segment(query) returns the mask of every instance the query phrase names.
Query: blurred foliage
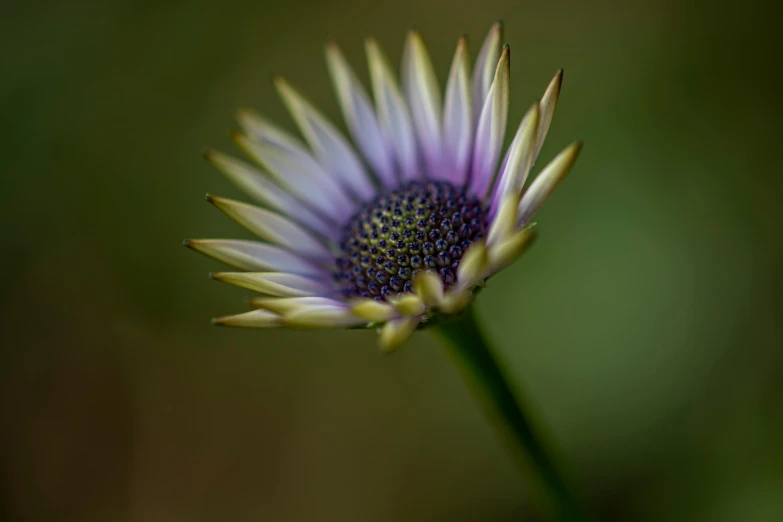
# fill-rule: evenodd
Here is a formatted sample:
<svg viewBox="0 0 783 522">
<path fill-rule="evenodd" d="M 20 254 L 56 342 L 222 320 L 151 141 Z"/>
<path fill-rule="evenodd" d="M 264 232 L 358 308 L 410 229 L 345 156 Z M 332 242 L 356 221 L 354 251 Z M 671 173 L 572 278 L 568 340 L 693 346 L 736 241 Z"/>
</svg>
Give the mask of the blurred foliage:
<svg viewBox="0 0 783 522">
<path fill-rule="evenodd" d="M 587 503 L 600 520 L 783 521 L 783 378 L 780 226 L 783 221 L 778 143 L 780 123 L 778 9 L 772 2 L 547 2 L 267 2 L 263 1 L 77 2 L 4 2 L 0 8 L 0 142 L 4 145 L 2 225 L 0 401 L 2 508 L 8 520 L 269 521 L 518 520 L 526 516 L 525 486 L 450 363 L 429 334 L 418 334 L 399 354 L 379 357 L 372 332 L 241 331 L 211 328 L 209 317 L 243 309 L 246 293 L 208 281 L 205 274 L 219 265 L 180 246 L 183 237 L 248 237 L 244 231 L 202 201 L 205 191 L 239 198 L 239 192 L 199 157 L 202 145 L 235 153 L 228 136 L 236 107 L 253 106 L 293 130 L 268 78 L 283 73 L 335 121 L 339 115 L 322 58 L 322 42 L 335 38 L 366 82 L 361 39 L 374 34 L 396 61 L 410 21 L 419 23 L 444 81 L 458 35 L 468 31 L 475 52 L 491 22 L 502 17 L 513 53 L 511 127 L 540 94 L 558 67 L 566 68 L 563 94 L 542 157 L 547 159 L 576 137 L 587 143 L 574 172 L 539 215 L 541 238 L 521 262 L 494 279 L 479 301 L 479 311 L 579 485 Z"/>
</svg>

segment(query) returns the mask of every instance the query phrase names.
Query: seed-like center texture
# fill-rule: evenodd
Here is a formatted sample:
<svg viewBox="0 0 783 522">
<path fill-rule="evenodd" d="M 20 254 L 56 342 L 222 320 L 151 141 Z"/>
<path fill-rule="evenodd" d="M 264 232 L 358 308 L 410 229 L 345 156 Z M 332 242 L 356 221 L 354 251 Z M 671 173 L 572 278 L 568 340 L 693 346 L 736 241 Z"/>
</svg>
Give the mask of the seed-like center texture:
<svg viewBox="0 0 783 522">
<path fill-rule="evenodd" d="M 445 286 L 449 288 L 456 280 L 456 272 L 462 255 L 473 242 L 482 238 L 486 230 L 486 212 L 480 201 L 463 188 L 443 181 L 414 181 L 379 196 L 362 207 L 346 224 L 339 244 L 340 252 L 336 260 L 334 279 L 345 297 L 370 297 L 380 300 L 411 290 L 413 278 L 420 270 L 430 270 L 439 274 Z"/>
</svg>

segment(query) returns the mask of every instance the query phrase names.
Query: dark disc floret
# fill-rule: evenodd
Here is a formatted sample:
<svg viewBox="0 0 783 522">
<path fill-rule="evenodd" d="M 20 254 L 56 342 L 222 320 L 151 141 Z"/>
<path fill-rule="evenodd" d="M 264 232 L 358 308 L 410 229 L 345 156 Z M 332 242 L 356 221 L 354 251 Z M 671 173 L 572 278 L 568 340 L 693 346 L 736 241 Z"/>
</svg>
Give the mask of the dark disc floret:
<svg viewBox="0 0 783 522">
<path fill-rule="evenodd" d="M 446 181 L 411 181 L 393 191 L 380 195 L 362 207 L 346 224 L 340 241 L 334 280 L 346 298 L 357 297 L 370 297 L 381 300 L 412 290 L 412 281 L 420 270 L 429 270 L 438 273 L 447 288 L 456 281 L 457 270 L 462 255 L 473 242 L 483 238 L 486 231 L 486 213 L 480 201 L 461 186 L 457 187 Z"/>
</svg>

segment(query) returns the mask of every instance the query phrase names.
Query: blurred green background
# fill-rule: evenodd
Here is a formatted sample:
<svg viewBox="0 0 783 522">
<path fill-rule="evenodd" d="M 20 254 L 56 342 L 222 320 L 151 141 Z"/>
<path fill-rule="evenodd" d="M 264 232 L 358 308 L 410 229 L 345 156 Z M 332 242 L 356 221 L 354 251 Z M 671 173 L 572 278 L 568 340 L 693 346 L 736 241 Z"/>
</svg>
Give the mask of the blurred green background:
<svg viewBox="0 0 783 522">
<path fill-rule="evenodd" d="M 783 336 L 781 294 L 783 183 L 778 152 L 781 122 L 779 12 L 773 3 L 513 1 L 277 2 L 236 0 L 172 2 L 102 2 L 3 2 L 0 8 L 0 136 L 3 150 L 0 308 L 0 420 L 0 511 L 6 520 L 146 521 L 503 521 L 529 519 L 528 481 L 520 477 L 444 352 L 429 333 L 419 334 L 394 356 L 379 356 L 373 332 L 303 332 L 217 329 L 209 325 L 209 317 L 244 310 L 246 293 L 205 277 L 221 265 L 181 247 L 184 237 L 248 237 L 247 233 L 203 201 L 205 192 L 240 198 L 240 193 L 200 157 L 203 145 L 235 153 L 229 138 L 235 107 L 251 106 L 294 130 L 268 79 L 282 73 L 330 117 L 340 120 L 323 59 L 323 42 L 335 38 L 366 82 L 362 38 L 375 35 L 398 64 L 406 29 L 415 20 L 424 33 L 443 84 L 459 33 L 469 32 L 474 53 L 494 20 L 503 18 L 512 52 L 511 127 L 541 94 L 557 68 L 566 68 L 563 91 L 541 163 L 577 137 L 586 145 L 572 175 L 538 216 L 541 237 L 525 258 L 493 280 L 477 306 L 492 335 L 598 520 L 783 521 Z"/>
</svg>

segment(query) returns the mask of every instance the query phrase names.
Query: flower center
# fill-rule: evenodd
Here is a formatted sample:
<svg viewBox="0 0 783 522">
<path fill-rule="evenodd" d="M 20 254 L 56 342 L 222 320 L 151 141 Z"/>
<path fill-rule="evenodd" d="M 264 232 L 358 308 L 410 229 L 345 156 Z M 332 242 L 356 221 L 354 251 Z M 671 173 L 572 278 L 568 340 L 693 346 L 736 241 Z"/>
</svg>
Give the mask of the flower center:
<svg viewBox="0 0 783 522">
<path fill-rule="evenodd" d="M 340 251 L 337 257 L 334 279 L 345 297 L 370 297 L 380 300 L 412 290 L 412 281 L 420 270 L 430 270 L 439 274 L 446 288 L 456 281 L 456 271 L 462 256 L 472 242 L 482 238 L 486 230 L 486 213 L 480 201 L 463 188 L 444 181 L 412 181 L 390 192 L 380 195 L 362 207 L 345 225 L 339 245 Z"/>
</svg>

